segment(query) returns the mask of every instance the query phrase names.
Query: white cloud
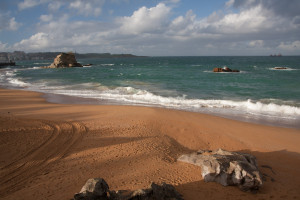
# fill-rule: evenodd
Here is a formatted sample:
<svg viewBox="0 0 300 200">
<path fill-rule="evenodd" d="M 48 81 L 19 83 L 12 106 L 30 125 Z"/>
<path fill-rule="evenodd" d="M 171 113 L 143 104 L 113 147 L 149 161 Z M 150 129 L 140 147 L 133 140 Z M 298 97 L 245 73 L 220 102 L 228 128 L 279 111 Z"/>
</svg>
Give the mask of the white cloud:
<svg viewBox="0 0 300 200">
<path fill-rule="evenodd" d="M 44 22 L 48 22 L 52 20 L 53 19 L 53 15 L 41 15 L 40 18 L 40 20 Z"/>
<path fill-rule="evenodd" d="M 18 5 L 19 10 L 22 10 L 37 6 L 38 5 L 51 1 L 49 0 L 25 0 L 21 2 Z"/>
<path fill-rule="evenodd" d="M 173 20 L 170 25 L 170 30 L 175 31 L 175 34 L 177 34 L 181 35 L 186 33 L 187 32 L 191 31 L 192 28 L 193 30 L 195 26 L 195 22 L 196 16 L 193 12 L 194 11 L 190 10 L 186 13 L 186 15 L 185 17 L 181 16 L 178 17 Z"/>
<path fill-rule="evenodd" d="M 217 31 L 222 33 L 233 34 L 237 33 L 240 34 L 245 33 L 258 32 L 270 26 L 267 22 L 267 18 L 264 14 L 263 9 L 259 6 L 255 7 L 248 10 L 244 10 L 239 13 L 234 13 L 225 15 L 223 18 L 217 21 L 212 22 L 207 25 L 208 27 L 212 27 Z"/>
<path fill-rule="evenodd" d="M 245 2 L 241 1 L 239 5 L 237 0 L 227 1 L 227 7 L 225 10 L 212 12 L 210 16 L 200 18 L 191 9 L 184 15 L 174 17 L 174 13 L 172 9 L 177 9 L 172 5 L 160 3 L 152 7 L 142 7 L 133 12 L 132 15 L 117 18 L 113 23 L 106 23 L 99 21 L 73 21 L 69 12 L 58 18 L 53 14 L 41 15 L 40 18 L 43 23 L 37 24 L 37 33 L 27 39 L 25 39 L 15 45 L 16 48 L 22 49 L 28 51 L 41 51 L 65 49 L 65 48 L 74 49 L 78 51 L 97 52 L 137 53 L 141 55 L 228 55 L 262 54 L 269 55 L 271 49 L 275 49 L 286 55 L 284 51 L 295 52 L 300 52 L 299 44 L 300 38 L 299 34 L 300 28 L 298 24 L 299 16 L 294 16 L 280 17 L 274 14 L 274 9 L 266 8 L 264 3 L 259 3 L 255 0 Z M 71 1 L 52 1 L 48 6 L 49 10 L 60 9 L 63 5 L 67 10 L 72 9 L 75 14 L 96 16 L 100 14 L 103 6 L 104 0 L 100 1 L 93 0 L 86 2 L 82 0 L 75 0 Z M 56 7 L 54 6 L 55 2 L 62 2 Z M 230 8 L 235 7 L 234 13 Z"/>
<path fill-rule="evenodd" d="M 247 10 L 252 8 L 254 7 L 261 6 L 265 12 L 266 11 L 267 11 L 272 13 L 272 15 L 279 16 L 291 19 L 295 16 L 300 15 L 299 10 L 300 5 L 300 1 L 298 0 L 290 0 L 286 1 L 278 0 L 232 0 L 231 6 L 235 8 L 243 10 Z"/>
<path fill-rule="evenodd" d="M 88 1 L 82 0 L 74 0 L 76 1 L 72 1 L 69 6 L 70 9 L 74 9 L 79 13 L 82 15 L 88 16 L 91 15 L 98 16 L 101 14 L 102 10 L 102 5 L 103 5 L 105 1 L 103 0 L 92 0 Z"/>
<path fill-rule="evenodd" d="M 264 41 L 262 40 L 253 40 L 249 42 L 249 46 L 252 47 L 263 47 L 264 45 Z"/>
<path fill-rule="evenodd" d="M 10 50 L 9 47 L 9 45 L 5 43 L 2 43 L 0 40 L 0 51 L 5 52 Z"/>
<path fill-rule="evenodd" d="M 10 19 L 9 22 L 8 30 L 13 30 L 14 31 L 18 29 L 20 25 L 21 24 L 16 22 L 14 17 Z"/>
<path fill-rule="evenodd" d="M 167 4 L 169 3 L 174 4 L 175 4 L 179 3 L 181 0 L 166 0 L 162 2 Z"/>
<path fill-rule="evenodd" d="M 63 2 L 61 1 L 52 1 L 54 2 L 50 2 L 48 5 L 48 9 L 53 12 L 59 10 L 63 4 Z"/>
<path fill-rule="evenodd" d="M 18 50 L 33 51 L 62 51 L 62 49 L 66 49 L 70 50 L 78 48 L 79 49 L 87 47 L 96 46 L 102 46 L 111 42 L 104 39 L 109 36 L 107 35 L 112 35 L 112 29 L 105 24 L 93 21 L 92 22 L 84 21 L 70 21 L 68 15 L 64 15 L 57 19 L 53 19 L 48 22 L 38 24 L 38 33 L 34 34 L 30 38 L 22 40 L 14 45 L 14 48 Z M 110 29 L 110 32 L 106 31 Z"/>
<path fill-rule="evenodd" d="M 225 3 L 225 4 L 227 8 L 232 7 L 234 5 L 234 1 L 236 0 L 230 0 Z"/>
<path fill-rule="evenodd" d="M 58 10 L 64 6 L 68 7 L 71 11 L 75 11 L 72 13 L 87 16 L 99 16 L 102 12 L 102 7 L 105 2 L 105 0 L 87 0 L 89 1 L 83 0 L 71 0 L 73 1 L 65 0 L 24 0 L 18 4 L 19 11 L 20 10 L 22 10 L 31 8 L 39 5 L 48 3 L 48 7 L 49 11 L 54 12 L 58 11 Z M 65 9 L 64 12 L 66 12 Z"/>
<path fill-rule="evenodd" d="M 39 1 L 35 0 L 24 0 L 24 1 L 19 3 L 18 6 L 20 10 L 26 9 L 32 7 L 36 6 L 36 4 L 37 6 Z"/>
<path fill-rule="evenodd" d="M 124 17 L 118 20 L 121 22 L 121 30 L 125 33 L 131 34 L 148 33 L 156 33 L 161 31 L 166 28 L 169 18 L 168 19 L 170 12 L 171 8 L 167 7 L 164 3 L 160 3 L 155 7 L 150 8 L 142 7 L 138 9 L 138 10 L 134 12 L 132 16 L 128 17 Z"/>
<path fill-rule="evenodd" d="M 0 31 L 4 30 L 13 31 L 19 30 L 18 29 L 21 25 L 21 23 L 16 22 L 15 17 L 10 17 L 8 13 L 1 14 L 0 12 Z"/>
<path fill-rule="evenodd" d="M 296 41 L 292 42 L 281 42 L 279 46 L 277 47 L 280 49 L 290 51 L 300 50 L 300 41 Z"/>
<path fill-rule="evenodd" d="M 40 32 L 33 35 L 28 39 L 25 39 L 18 43 L 13 46 L 17 49 L 24 50 L 30 49 L 31 50 L 38 50 L 42 49 L 49 48 L 51 44 L 50 41 L 49 34 L 41 32 Z"/>
</svg>

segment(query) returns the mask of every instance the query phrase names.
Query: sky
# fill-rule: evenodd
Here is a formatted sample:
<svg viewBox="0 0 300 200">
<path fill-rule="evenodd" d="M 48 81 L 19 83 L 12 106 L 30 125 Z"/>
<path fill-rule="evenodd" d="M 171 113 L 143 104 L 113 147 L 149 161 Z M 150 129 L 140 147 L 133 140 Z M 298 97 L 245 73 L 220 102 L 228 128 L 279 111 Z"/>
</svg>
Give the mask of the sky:
<svg viewBox="0 0 300 200">
<path fill-rule="evenodd" d="M 262 56 L 281 53 L 283 55 L 300 55 L 300 0 L 170 0 L 43 0 L 0 0 L 0 52 L 23 51 L 27 52 L 66 51 L 75 51 L 79 53 L 128 53 L 136 55 L 153 56 L 206 56 L 255 55 Z"/>
</svg>

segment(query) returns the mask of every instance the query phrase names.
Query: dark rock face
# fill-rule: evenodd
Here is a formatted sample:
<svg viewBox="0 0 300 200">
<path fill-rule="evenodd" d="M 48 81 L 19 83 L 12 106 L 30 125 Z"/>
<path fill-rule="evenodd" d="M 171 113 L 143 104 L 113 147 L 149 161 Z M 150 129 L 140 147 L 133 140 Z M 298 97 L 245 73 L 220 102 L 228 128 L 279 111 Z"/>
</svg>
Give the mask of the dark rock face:
<svg viewBox="0 0 300 200">
<path fill-rule="evenodd" d="M 233 70 L 227 67 L 223 67 L 225 68 L 215 68 L 214 67 L 213 72 L 240 72 L 240 71 L 235 69 Z"/>
<path fill-rule="evenodd" d="M 153 183 L 151 184 L 150 188 L 145 189 L 141 189 L 134 191 L 123 190 L 117 191 L 110 191 L 108 186 L 104 179 L 100 178 L 96 178 L 94 179 L 89 179 L 83 187 L 79 193 L 74 195 L 74 200 L 183 200 L 182 196 L 177 192 L 173 186 L 168 184 L 164 183 L 160 185 Z"/>
<path fill-rule="evenodd" d="M 202 171 L 202 176 L 206 182 L 218 182 L 224 186 L 233 185 L 237 185 L 241 190 L 246 191 L 255 191 L 259 189 L 263 182 L 263 178 L 260 172 L 259 172 L 255 157 L 249 154 L 236 152 L 231 152 L 220 149 L 215 151 L 201 150 L 196 153 L 193 153 L 189 155 L 183 155 L 178 158 L 178 162 L 179 161 L 190 163 L 201 167 Z"/>
<path fill-rule="evenodd" d="M 155 199 L 174 199 L 178 200 L 183 199 L 181 196 L 172 185 L 164 183 L 162 185 L 158 185 L 154 183 L 152 183 L 151 186 L 152 191 L 152 195 L 151 194 L 150 197 L 152 196 L 152 198 Z"/>
<path fill-rule="evenodd" d="M 55 58 L 53 63 L 48 67 L 51 68 L 58 68 L 75 67 L 84 67 L 79 63 L 77 62 L 74 54 L 72 53 L 61 53 Z"/>
</svg>

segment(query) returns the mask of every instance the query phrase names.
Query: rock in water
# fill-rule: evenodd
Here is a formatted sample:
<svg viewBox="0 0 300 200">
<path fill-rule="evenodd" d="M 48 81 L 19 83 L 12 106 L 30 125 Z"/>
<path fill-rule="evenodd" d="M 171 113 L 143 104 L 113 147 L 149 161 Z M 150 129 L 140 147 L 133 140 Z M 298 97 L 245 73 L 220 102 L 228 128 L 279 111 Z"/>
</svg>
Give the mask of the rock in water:
<svg viewBox="0 0 300 200">
<path fill-rule="evenodd" d="M 235 69 L 233 70 L 227 67 L 222 67 L 224 68 L 215 68 L 214 67 L 213 72 L 240 72 L 240 71 Z"/>
<path fill-rule="evenodd" d="M 222 72 L 222 68 L 215 68 L 214 67 L 213 72 Z"/>
<path fill-rule="evenodd" d="M 61 53 L 55 58 L 53 63 L 48 67 L 51 68 L 58 68 L 75 67 L 84 67 L 79 63 L 77 62 L 74 54 L 72 53 Z"/>
<path fill-rule="evenodd" d="M 91 178 L 93 179 L 89 179 L 82 188 L 80 192 L 80 193 L 74 195 L 74 199 L 77 200 L 92 200 L 103 199 L 107 199 L 107 194 L 109 190 L 109 187 L 105 180 L 101 178 Z"/>
<path fill-rule="evenodd" d="M 190 155 L 183 155 L 178 158 L 178 162 L 179 161 L 190 163 L 201 167 L 202 171 L 202 176 L 207 183 L 212 181 L 220 183 L 224 186 L 233 185 L 237 185 L 241 190 L 246 191 L 255 191 L 259 189 L 263 182 L 263 178 L 259 170 L 256 162 L 256 158 L 252 155 L 244 153 L 236 152 L 231 152 L 220 149 L 214 151 L 201 150 L 196 153 L 188 154 Z"/>
<path fill-rule="evenodd" d="M 280 70 L 284 70 L 289 68 L 286 67 L 274 67 L 273 69 Z"/>
</svg>

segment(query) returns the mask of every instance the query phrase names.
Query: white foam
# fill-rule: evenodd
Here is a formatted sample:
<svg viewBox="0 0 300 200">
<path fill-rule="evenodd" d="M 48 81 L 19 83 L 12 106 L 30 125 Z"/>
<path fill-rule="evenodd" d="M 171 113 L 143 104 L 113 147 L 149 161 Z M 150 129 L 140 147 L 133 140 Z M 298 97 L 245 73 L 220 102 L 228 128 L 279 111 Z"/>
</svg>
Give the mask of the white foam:
<svg viewBox="0 0 300 200">
<path fill-rule="evenodd" d="M 6 71 L 5 74 L 6 77 L 11 77 L 15 76 L 15 74 L 16 70 L 11 70 L 13 71 Z"/>
<path fill-rule="evenodd" d="M 10 86 L 20 88 L 22 88 L 30 86 L 30 84 L 25 82 L 25 81 L 20 78 L 17 78 L 16 76 L 16 72 L 23 69 L 7 69 L 9 70 L 1 71 L 2 72 L 0 77 L 0 81 L 1 85 Z"/>
<path fill-rule="evenodd" d="M 206 70 L 202 72 L 209 73 L 223 74 L 236 74 L 247 73 L 249 73 L 245 71 L 233 72 L 213 72 L 212 70 L 210 71 Z"/>
<path fill-rule="evenodd" d="M 32 64 L 41 65 L 39 64 L 45 65 L 52 64 L 48 62 L 46 63 L 34 63 Z"/>
<path fill-rule="evenodd" d="M 32 70 L 41 69 L 45 69 L 41 66 L 37 67 L 35 67 L 23 69 L 26 70 Z M 20 68 L 19 70 L 21 70 Z"/>
<path fill-rule="evenodd" d="M 10 83 L 14 86 L 21 87 L 26 87 L 30 85 L 31 84 L 26 83 L 19 79 L 15 78 L 10 78 L 8 79 L 9 83 Z"/>
<path fill-rule="evenodd" d="M 101 64 L 101 66 L 114 66 L 116 64 L 112 64 L 108 63 L 110 64 Z"/>
<path fill-rule="evenodd" d="M 186 96 L 172 97 L 165 97 L 158 95 L 152 93 L 145 90 L 136 89 L 132 87 L 118 87 L 114 89 L 110 89 L 106 87 L 99 85 L 97 89 L 93 89 L 94 87 L 86 87 L 82 90 L 59 90 L 53 91 L 54 93 L 75 96 L 118 101 L 124 102 L 126 103 L 150 105 L 172 108 L 187 110 L 192 110 L 199 111 L 204 108 L 207 109 L 224 109 L 231 110 L 239 112 L 245 112 L 250 114 L 259 115 L 263 115 L 270 116 L 278 118 L 289 118 L 300 117 L 300 108 L 295 106 L 287 105 L 281 105 L 273 103 L 263 103 L 259 101 L 255 102 L 250 99 L 246 101 L 242 101 L 203 99 L 187 99 Z"/>
<path fill-rule="evenodd" d="M 254 103 L 250 101 L 249 100 L 246 104 L 248 110 L 265 114 L 269 114 L 276 115 L 284 117 L 285 116 L 300 116 L 300 108 L 295 106 L 285 105 L 280 105 L 273 103 L 265 104 L 260 102 L 256 102 Z"/>
</svg>

